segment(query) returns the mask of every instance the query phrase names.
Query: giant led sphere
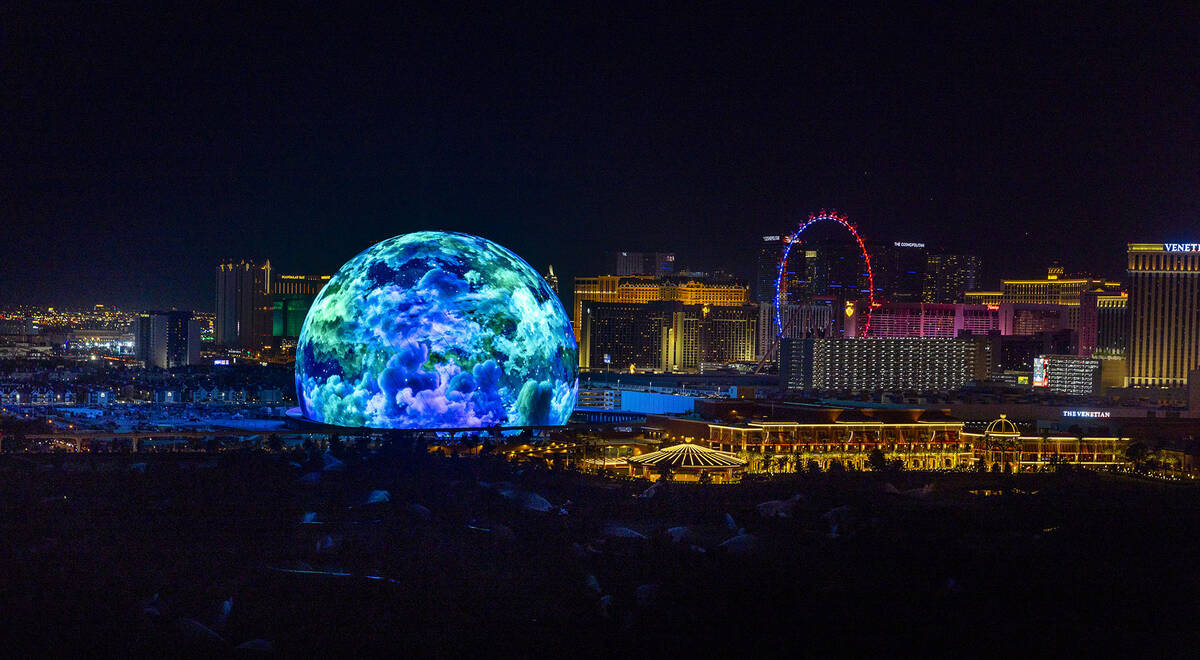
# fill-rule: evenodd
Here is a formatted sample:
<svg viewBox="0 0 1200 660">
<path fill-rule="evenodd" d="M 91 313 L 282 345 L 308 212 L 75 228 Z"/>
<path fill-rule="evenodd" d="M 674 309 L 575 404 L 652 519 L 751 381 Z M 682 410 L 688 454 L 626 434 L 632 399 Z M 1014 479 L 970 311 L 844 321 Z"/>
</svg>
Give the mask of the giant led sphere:
<svg viewBox="0 0 1200 660">
<path fill-rule="evenodd" d="M 459 233 L 427 231 L 401 235 L 374 245 L 342 266 L 317 296 L 303 324 L 296 351 L 297 393 L 304 416 L 313 421 L 352 427 L 397 428 L 481 428 L 564 424 L 574 409 L 578 387 L 577 347 L 570 323 L 557 295 L 532 267 L 506 248 L 483 238 Z"/>
</svg>

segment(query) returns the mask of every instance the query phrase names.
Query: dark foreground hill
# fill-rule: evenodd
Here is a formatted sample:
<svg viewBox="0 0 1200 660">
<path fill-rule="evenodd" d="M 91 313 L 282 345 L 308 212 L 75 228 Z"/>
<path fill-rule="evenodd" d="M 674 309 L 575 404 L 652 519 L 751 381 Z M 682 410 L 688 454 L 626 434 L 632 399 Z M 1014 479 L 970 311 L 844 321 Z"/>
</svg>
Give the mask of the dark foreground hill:
<svg viewBox="0 0 1200 660">
<path fill-rule="evenodd" d="M 215 455 L 7 457 L 0 461 L 0 606 L 6 647 L 54 655 L 83 650 L 98 655 L 243 654 L 587 657 L 744 654 L 779 655 L 1001 655 L 1011 651 L 1078 654 L 1095 651 L 1183 655 L 1199 641 L 1194 619 L 1200 590 L 1200 489 L 1087 472 L 1040 475 L 869 473 L 793 475 L 733 486 L 666 485 L 638 498 L 648 486 L 496 461 L 350 453 L 337 460 L 326 455 L 231 453 Z"/>
</svg>

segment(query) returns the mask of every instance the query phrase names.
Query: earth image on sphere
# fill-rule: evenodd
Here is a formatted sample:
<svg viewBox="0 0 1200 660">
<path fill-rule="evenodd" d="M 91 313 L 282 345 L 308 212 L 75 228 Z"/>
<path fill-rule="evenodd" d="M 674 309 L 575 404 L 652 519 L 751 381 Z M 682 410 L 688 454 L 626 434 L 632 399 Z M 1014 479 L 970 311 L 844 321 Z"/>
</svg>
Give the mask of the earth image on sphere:
<svg viewBox="0 0 1200 660">
<path fill-rule="evenodd" d="M 460 233 L 425 231 L 398 236 L 375 244 L 343 265 L 319 293 L 305 319 L 296 348 L 296 383 L 302 414 L 312 421 L 351 427 L 428 429 L 558 425 L 566 423 L 575 406 L 578 389 L 577 346 L 567 314 L 554 291 L 532 267 L 509 250 L 487 239 Z"/>
</svg>

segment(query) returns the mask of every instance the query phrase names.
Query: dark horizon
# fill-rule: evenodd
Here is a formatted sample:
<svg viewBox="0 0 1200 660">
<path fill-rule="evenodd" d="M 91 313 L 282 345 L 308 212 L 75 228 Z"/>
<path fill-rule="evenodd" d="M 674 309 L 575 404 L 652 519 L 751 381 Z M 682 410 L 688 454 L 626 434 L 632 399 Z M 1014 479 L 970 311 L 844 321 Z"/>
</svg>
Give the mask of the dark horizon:
<svg viewBox="0 0 1200 660">
<path fill-rule="evenodd" d="M 553 262 L 568 303 L 572 277 L 597 273 L 607 250 L 673 251 L 690 268 L 750 270 L 756 236 L 785 232 L 822 207 L 846 213 L 868 240 L 917 242 L 983 257 L 985 281 L 1040 275 L 1055 258 L 1067 269 L 1122 279 L 1127 241 L 1194 241 L 1200 164 L 1195 118 L 1200 115 L 1200 58 L 1193 48 L 1200 8 L 1183 3 L 1133 12 L 1103 8 L 928 8 L 756 15 L 729 4 L 674 11 L 559 13 L 508 8 L 441 16 L 412 10 L 389 16 L 348 17 L 334 8 L 304 7 L 280 14 L 257 8 L 123 11 L 107 5 L 3 8 L 4 112 L 9 129 L 0 138 L 3 304 L 213 309 L 213 269 L 222 258 L 269 258 L 281 273 L 328 274 L 373 242 L 423 228 L 463 231 L 496 240 L 543 272 Z"/>
</svg>

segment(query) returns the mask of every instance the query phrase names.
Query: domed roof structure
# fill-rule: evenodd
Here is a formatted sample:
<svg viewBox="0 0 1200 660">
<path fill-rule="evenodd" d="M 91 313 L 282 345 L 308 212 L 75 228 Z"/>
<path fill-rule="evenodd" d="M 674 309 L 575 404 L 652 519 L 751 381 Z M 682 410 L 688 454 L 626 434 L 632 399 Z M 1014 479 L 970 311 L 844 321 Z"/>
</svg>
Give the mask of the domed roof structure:
<svg viewBox="0 0 1200 660">
<path fill-rule="evenodd" d="M 631 464 L 659 467 L 668 467 L 674 469 L 731 468 L 746 466 L 746 461 L 730 453 L 711 449 L 692 444 L 685 443 L 662 449 L 642 456 L 628 457 L 627 462 Z"/>
<path fill-rule="evenodd" d="M 999 418 L 991 422 L 985 429 L 985 435 L 997 436 L 1014 437 L 1020 436 L 1020 432 L 1017 428 L 1014 423 L 1007 419 L 1003 413 Z"/>
<path fill-rule="evenodd" d="M 426 231 L 394 237 L 371 246 L 339 269 L 312 303 L 297 341 L 295 371 L 298 399 L 305 418 L 320 423 L 350 427 L 413 429 L 555 426 L 565 424 L 574 408 L 578 389 L 578 352 L 571 324 L 558 297 L 538 272 L 511 251 L 486 239 L 461 233 Z"/>
</svg>

